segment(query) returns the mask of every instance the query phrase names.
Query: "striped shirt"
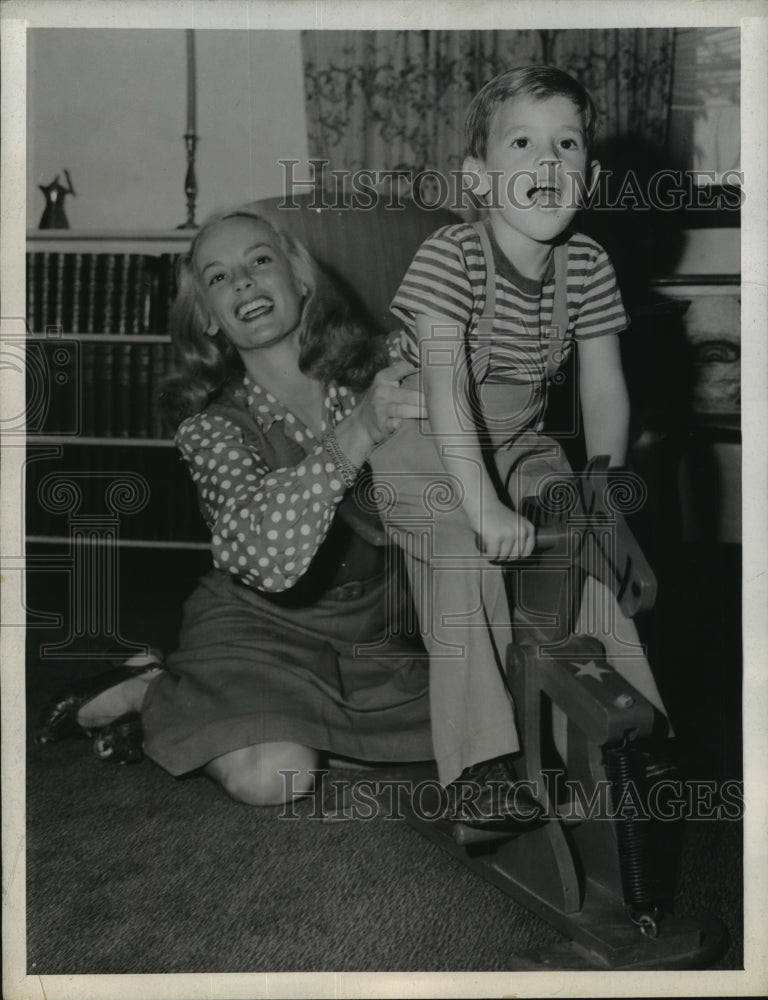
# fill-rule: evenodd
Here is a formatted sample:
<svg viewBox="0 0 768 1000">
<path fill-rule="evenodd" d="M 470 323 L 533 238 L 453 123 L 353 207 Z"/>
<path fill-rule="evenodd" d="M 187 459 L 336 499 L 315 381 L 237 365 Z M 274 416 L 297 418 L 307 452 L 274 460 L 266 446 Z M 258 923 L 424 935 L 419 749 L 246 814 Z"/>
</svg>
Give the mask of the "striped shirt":
<svg viewBox="0 0 768 1000">
<path fill-rule="evenodd" d="M 475 360 L 480 347 L 475 328 L 485 306 L 486 269 L 480 238 L 473 226 L 463 223 L 440 228 L 420 246 L 392 302 L 391 310 L 405 325 L 399 344 L 400 355 L 418 367 L 420 354 L 415 331 L 416 315 L 443 317 L 459 324 Z M 496 268 L 496 307 L 490 346 L 484 343 L 482 368 L 485 379 L 530 384 L 544 382 L 546 369 L 546 344 L 540 332 L 551 323 L 554 299 L 554 265 L 552 259 L 541 281 L 521 275 L 504 254 L 489 229 Z M 572 234 L 568 240 L 567 299 L 569 321 L 563 363 L 569 354 L 574 340 L 620 333 L 628 323 L 609 257 L 597 243 L 585 235 Z"/>
</svg>

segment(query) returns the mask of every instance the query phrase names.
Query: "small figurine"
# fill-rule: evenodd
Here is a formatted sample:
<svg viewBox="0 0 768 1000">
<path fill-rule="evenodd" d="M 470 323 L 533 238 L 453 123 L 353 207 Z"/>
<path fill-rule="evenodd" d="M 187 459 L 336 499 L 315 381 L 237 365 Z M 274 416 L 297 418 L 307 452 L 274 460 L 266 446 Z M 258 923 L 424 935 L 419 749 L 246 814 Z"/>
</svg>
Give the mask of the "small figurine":
<svg viewBox="0 0 768 1000">
<path fill-rule="evenodd" d="M 46 198 L 46 206 L 39 225 L 39 229 L 65 229 L 70 227 L 63 206 L 64 200 L 67 194 L 76 195 L 68 170 L 64 168 L 63 172 L 68 186 L 63 186 L 60 182 L 58 173 L 50 185 L 37 185 Z"/>
</svg>

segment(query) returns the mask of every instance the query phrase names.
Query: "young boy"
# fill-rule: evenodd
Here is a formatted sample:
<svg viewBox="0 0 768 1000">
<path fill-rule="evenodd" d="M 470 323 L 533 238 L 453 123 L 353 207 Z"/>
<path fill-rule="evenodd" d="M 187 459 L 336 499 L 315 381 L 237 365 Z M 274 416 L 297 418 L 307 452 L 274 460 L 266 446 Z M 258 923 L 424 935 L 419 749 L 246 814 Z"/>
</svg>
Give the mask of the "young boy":
<svg viewBox="0 0 768 1000">
<path fill-rule="evenodd" d="M 595 182 L 600 165 L 589 157 L 596 126 L 595 106 L 584 88 L 567 74 L 545 66 L 505 71 L 477 94 L 467 116 L 467 156 L 463 164 L 488 208 L 484 223 L 450 225 L 436 232 L 419 249 L 391 307 L 406 326 L 398 347 L 402 356 L 419 366 L 430 420 L 405 424 L 370 458 L 375 477 L 389 501 L 383 515 L 390 534 L 404 549 L 424 640 L 430 655 L 431 722 L 435 756 L 442 784 L 511 780 L 505 763 L 519 748 L 513 706 L 502 681 L 506 649 L 513 640 L 512 621 L 525 625 L 524 611 L 510 608 L 499 563 L 529 556 L 536 540 L 533 525 L 517 512 L 522 498 L 533 494 L 544 476 L 571 471 L 556 441 L 541 434 L 547 385 L 577 343 L 579 366 L 579 397 L 588 456 L 609 455 L 613 466 L 624 464 L 630 411 L 617 336 L 628 325 L 610 261 L 594 240 L 568 231 L 584 193 Z M 508 796 L 481 817 L 521 822 L 534 810 L 522 795 Z M 621 670 L 660 707 L 660 700 L 645 660 Z M 475 803 L 482 813 L 490 803 L 483 794 Z"/>
</svg>

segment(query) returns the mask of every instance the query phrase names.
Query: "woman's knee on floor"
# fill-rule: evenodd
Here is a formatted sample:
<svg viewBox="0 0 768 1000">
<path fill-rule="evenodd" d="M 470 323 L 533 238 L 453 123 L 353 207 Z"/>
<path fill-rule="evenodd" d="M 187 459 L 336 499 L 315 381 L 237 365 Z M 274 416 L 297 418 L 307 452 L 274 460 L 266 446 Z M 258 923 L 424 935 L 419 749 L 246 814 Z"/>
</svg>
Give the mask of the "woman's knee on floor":
<svg viewBox="0 0 768 1000">
<path fill-rule="evenodd" d="M 209 776 L 219 782 L 227 793 L 234 799 L 249 805 L 263 806 L 279 804 L 314 790 L 315 774 L 309 773 L 318 767 L 318 755 L 316 751 L 297 744 L 285 742 L 272 742 L 248 746 L 223 755 L 210 762 L 204 770 Z"/>
</svg>

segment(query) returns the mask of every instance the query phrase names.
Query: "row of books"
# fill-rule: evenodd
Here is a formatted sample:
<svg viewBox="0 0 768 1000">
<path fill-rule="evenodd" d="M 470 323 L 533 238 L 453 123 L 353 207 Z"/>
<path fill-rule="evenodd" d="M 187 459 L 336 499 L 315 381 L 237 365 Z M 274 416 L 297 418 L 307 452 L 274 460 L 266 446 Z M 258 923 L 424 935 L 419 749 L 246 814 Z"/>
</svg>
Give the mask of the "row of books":
<svg viewBox="0 0 768 1000">
<path fill-rule="evenodd" d="M 167 332 L 169 310 L 176 293 L 176 263 L 178 255 L 168 253 L 155 256 L 129 253 L 28 252 L 26 254 L 26 309 L 28 326 L 32 332 L 41 333 L 54 328 L 64 333 L 142 334 Z"/>
<path fill-rule="evenodd" d="M 38 458 L 27 465 L 26 514 L 26 535 L 49 537 L 71 537 L 73 532 L 84 533 L 96 541 L 102 529 L 111 531 L 117 518 L 116 540 L 179 542 L 210 542 L 210 534 L 200 513 L 195 488 L 185 462 L 175 448 L 124 448 L 103 444 L 81 447 L 65 446 L 62 455 Z M 69 486 L 66 496 L 73 498 L 70 507 L 63 503 L 59 487 L 60 480 Z"/>
<path fill-rule="evenodd" d="M 27 404 L 27 433 L 90 437 L 167 438 L 172 432 L 163 422 L 158 401 L 159 389 L 171 363 L 171 342 L 78 341 L 63 339 L 28 340 L 26 352 Z"/>
</svg>

